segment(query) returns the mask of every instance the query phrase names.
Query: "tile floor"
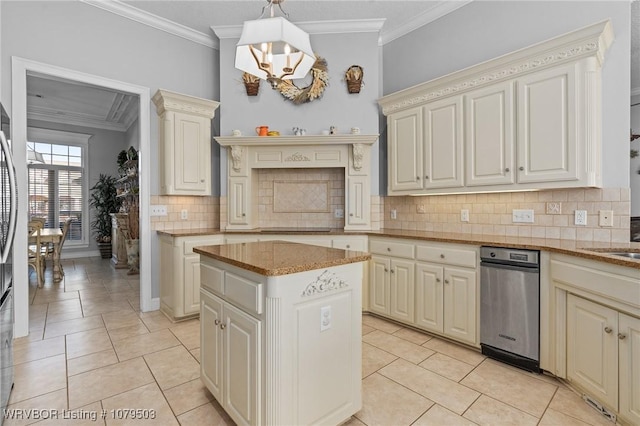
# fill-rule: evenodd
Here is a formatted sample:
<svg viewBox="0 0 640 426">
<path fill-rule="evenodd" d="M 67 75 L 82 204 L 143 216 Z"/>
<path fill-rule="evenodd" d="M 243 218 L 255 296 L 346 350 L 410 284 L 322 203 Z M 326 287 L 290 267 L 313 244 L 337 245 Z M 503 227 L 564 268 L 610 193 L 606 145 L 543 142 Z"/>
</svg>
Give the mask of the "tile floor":
<svg viewBox="0 0 640 426">
<path fill-rule="evenodd" d="M 15 386 L 10 399 L 9 413 L 21 413 L 23 419 L 5 419 L 6 425 L 23 425 L 35 423 L 47 425 L 145 424 L 140 420 L 120 420 L 112 418 L 112 410 L 125 409 L 155 410 L 156 419 L 146 421 L 155 425 L 215 425 L 234 424 L 199 381 L 199 320 L 173 324 L 159 312 L 139 313 L 138 276 L 127 276 L 126 271 L 112 269 L 108 261 L 97 258 L 68 260 L 64 262 L 65 279 L 54 286 L 48 267 L 45 287 L 37 290 L 33 273 L 30 282 L 30 335 L 14 341 Z M 363 321 L 363 409 L 346 424 L 353 425 L 610 425 L 575 394 L 553 378 L 526 373 L 485 358 L 477 352 L 366 314 Z M 42 420 L 49 412 L 28 410 L 56 410 L 59 417 Z M 62 419 L 71 416 L 84 417 L 79 419 Z M 89 417 L 97 412 L 97 422 Z M 101 419 L 101 412 L 107 412 L 106 419 Z"/>
</svg>

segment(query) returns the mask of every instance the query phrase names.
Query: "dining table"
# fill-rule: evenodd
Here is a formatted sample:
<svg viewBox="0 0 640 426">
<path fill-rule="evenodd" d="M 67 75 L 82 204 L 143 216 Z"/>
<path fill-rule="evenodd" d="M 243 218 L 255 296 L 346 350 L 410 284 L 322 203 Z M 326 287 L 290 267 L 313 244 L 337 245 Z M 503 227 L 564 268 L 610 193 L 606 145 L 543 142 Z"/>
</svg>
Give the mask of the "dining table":
<svg viewBox="0 0 640 426">
<path fill-rule="evenodd" d="M 53 246 L 53 254 L 52 258 L 53 266 L 53 280 L 55 284 L 62 280 L 63 274 L 60 262 L 60 244 L 62 240 L 63 234 L 62 230 L 58 228 L 44 228 L 40 230 L 40 238 L 41 244 L 46 245 L 50 242 Z M 35 243 L 35 234 L 30 238 L 30 243 Z"/>
</svg>

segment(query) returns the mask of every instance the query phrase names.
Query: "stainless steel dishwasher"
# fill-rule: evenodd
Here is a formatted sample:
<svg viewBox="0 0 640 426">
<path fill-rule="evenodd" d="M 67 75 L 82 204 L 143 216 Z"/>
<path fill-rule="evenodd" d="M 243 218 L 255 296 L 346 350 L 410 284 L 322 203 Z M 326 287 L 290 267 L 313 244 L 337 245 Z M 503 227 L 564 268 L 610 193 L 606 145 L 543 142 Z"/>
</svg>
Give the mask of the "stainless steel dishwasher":
<svg viewBox="0 0 640 426">
<path fill-rule="evenodd" d="M 504 362 L 530 371 L 539 372 L 539 318 L 540 314 L 539 251 L 500 248 L 496 247 L 481 247 L 480 320 L 480 339 L 483 354 Z"/>
</svg>

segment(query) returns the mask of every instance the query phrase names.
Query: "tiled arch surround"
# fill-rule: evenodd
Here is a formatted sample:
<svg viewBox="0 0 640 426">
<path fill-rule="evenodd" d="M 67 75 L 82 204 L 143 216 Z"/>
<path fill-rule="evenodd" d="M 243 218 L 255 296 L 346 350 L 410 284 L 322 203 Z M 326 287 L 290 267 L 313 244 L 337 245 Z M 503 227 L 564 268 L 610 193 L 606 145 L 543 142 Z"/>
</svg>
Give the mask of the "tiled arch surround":
<svg viewBox="0 0 640 426">
<path fill-rule="evenodd" d="M 343 228 L 347 230 L 371 230 L 380 228 L 380 212 L 379 197 L 371 198 L 371 161 L 370 150 L 378 135 L 325 135 L 321 136 L 247 137 L 216 137 L 217 142 L 228 149 L 227 181 L 227 197 L 220 197 L 220 229 L 253 229 L 261 227 L 320 227 Z M 241 218 L 234 218 L 242 203 L 247 204 Z M 335 218 L 335 209 L 344 209 L 344 218 Z M 248 191 L 240 199 L 237 191 Z M 233 207 L 228 203 L 237 203 Z"/>
</svg>

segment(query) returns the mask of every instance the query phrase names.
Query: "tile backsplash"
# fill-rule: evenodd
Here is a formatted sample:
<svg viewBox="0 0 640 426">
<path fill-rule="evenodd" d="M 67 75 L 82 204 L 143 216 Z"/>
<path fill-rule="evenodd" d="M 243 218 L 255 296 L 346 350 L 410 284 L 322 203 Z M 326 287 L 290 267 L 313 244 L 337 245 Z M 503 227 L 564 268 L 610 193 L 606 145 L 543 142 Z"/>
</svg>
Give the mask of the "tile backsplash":
<svg viewBox="0 0 640 426">
<path fill-rule="evenodd" d="M 151 196 L 150 205 L 165 205 L 167 208 L 167 216 L 151 216 L 151 230 L 173 230 L 203 228 L 218 228 L 220 224 L 220 202 L 219 197 L 207 196 Z M 182 220 L 181 216 L 182 209 L 187 211 L 187 218 Z"/>
<path fill-rule="evenodd" d="M 517 236 L 603 242 L 628 242 L 630 238 L 630 188 L 613 188 L 595 189 L 589 188 L 503 193 L 443 195 L 439 196 L 399 197 L 383 197 L 384 211 L 383 228 L 413 230 L 508 236 Z M 530 209 L 534 211 L 534 223 L 512 223 L 512 213 L 513 209 Z M 599 227 L 599 214 L 601 210 L 613 210 L 613 227 Z M 574 225 L 574 210 L 587 210 L 587 225 Z M 460 216 L 463 209 L 469 210 L 469 222 L 462 222 Z M 391 219 L 391 210 L 396 210 L 396 219 Z M 554 211 L 554 207 L 559 207 L 560 212 Z"/>
</svg>

